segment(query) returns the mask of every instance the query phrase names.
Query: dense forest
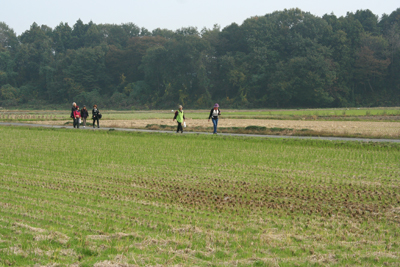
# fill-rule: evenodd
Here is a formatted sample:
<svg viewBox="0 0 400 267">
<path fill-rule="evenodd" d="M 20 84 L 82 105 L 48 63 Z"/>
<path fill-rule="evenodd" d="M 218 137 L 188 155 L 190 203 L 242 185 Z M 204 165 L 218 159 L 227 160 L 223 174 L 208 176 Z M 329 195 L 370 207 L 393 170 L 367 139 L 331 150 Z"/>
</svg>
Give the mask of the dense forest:
<svg viewBox="0 0 400 267">
<path fill-rule="evenodd" d="M 182 28 L 178 30 L 156 29 L 151 32 L 132 23 L 118 25 L 87 23 L 78 20 L 72 27 L 65 23 L 61 23 L 53 29 L 45 25 L 32 24 L 30 28 L 19 36 L 5 22 L 0 22 L 0 107 L 37 107 L 49 105 L 70 105 L 73 101 L 88 105 L 97 104 L 104 108 L 139 109 L 174 108 L 179 103 L 187 108 L 206 108 L 216 102 L 225 107 L 236 108 L 340 107 L 361 106 L 400 106 L 400 8 L 388 15 L 378 16 L 367 10 L 360 10 L 342 17 L 326 14 L 322 18 L 297 9 L 279 11 L 260 17 L 252 17 L 244 21 L 242 25 L 234 23 L 222 29 L 216 24 L 213 29 Z"/>
</svg>

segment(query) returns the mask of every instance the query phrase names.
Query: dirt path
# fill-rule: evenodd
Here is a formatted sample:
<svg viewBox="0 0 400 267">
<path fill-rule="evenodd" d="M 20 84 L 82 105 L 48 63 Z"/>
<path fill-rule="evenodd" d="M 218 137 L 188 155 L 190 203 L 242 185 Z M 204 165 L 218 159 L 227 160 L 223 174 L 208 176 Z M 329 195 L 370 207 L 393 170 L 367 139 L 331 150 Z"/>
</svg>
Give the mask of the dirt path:
<svg viewBox="0 0 400 267">
<path fill-rule="evenodd" d="M 259 126 L 263 126 L 269 128 L 289 128 L 298 130 L 305 129 L 321 132 L 329 132 L 339 134 L 359 134 L 371 136 L 400 136 L 400 122 L 376 122 L 354 121 L 312 121 L 290 120 L 273 120 L 251 119 L 220 119 L 219 123 L 219 127 L 236 127 Z M 105 127 L 128 128 L 144 128 L 150 124 L 175 126 L 177 122 L 173 122 L 172 119 L 147 119 L 145 120 L 101 120 L 100 125 Z M 189 127 L 212 127 L 212 123 L 206 120 L 192 119 L 188 119 L 186 122 Z M 50 125 L 64 125 L 65 121 L 49 121 L 45 122 L 34 122 L 34 123 Z"/>
<path fill-rule="evenodd" d="M 304 136 L 295 136 L 273 135 L 247 134 L 222 133 L 218 135 L 227 136 L 239 136 L 246 137 L 269 138 L 276 138 L 299 139 L 327 140 L 332 141 L 346 141 L 369 142 L 377 142 L 400 143 L 400 139 L 381 139 L 359 138 L 333 137 Z M 163 133 L 174 133 L 174 131 L 153 130 L 139 129 L 115 128 L 107 128 L 103 127 L 99 129 L 93 129 L 90 127 L 84 129 L 80 128 L 79 130 L 103 130 L 107 131 L 112 129 L 117 131 L 138 132 L 145 132 L 150 133 L 154 132 Z M 47 124 L 41 124 L 17 123 L 1 122 L 0 121 L 0 125 L 9 126 L 20 126 L 27 127 L 25 126 L 36 127 L 61 128 L 67 128 L 72 129 L 72 126 L 63 126 Z M 213 135 L 209 132 L 186 132 L 183 134 L 196 134 Z"/>
</svg>

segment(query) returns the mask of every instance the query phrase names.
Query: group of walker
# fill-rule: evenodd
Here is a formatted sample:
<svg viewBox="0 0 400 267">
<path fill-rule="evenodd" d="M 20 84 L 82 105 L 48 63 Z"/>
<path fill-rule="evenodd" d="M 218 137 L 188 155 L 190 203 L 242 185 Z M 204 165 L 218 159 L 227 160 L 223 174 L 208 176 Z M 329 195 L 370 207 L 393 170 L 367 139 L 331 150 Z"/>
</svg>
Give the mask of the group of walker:
<svg viewBox="0 0 400 267">
<path fill-rule="evenodd" d="M 86 126 L 86 121 L 89 115 L 88 110 L 87 111 L 85 104 L 82 109 L 81 111 L 75 102 L 72 105 L 71 113 L 71 117 L 73 120 L 73 127 L 78 129 L 82 120 L 83 127 L 85 128 Z M 93 128 L 95 128 L 95 124 L 97 120 L 97 128 L 101 128 L 99 126 L 99 120 L 102 116 L 96 105 L 94 105 L 92 110 Z"/>
<path fill-rule="evenodd" d="M 73 120 L 73 128 L 79 128 L 81 119 L 82 119 L 83 127 L 86 128 L 86 120 L 89 115 L 85 105 L 81 111 L 75 102 L 72 104 L 71 117 Z M 212 119 L 213 125 L 213 134 L 217 134 L 218 119 L 221 114 L 218 103 L 217 102 L 211 110 L 209 115 L 208 120 Z M 180 104 L 179 109 L 176 111 L 174 116 L 173 121 L 177 121 L 178 125 L 177 129 L 177 133 L 183 133 L 183 129 L 182 124 L 186 127 L 185 122 L 186 119 L 184 115 L 183 108 Z M 94 105 L 92 110 L 93 128 L 95 128 L 95 123 L 97 120 L 97 128 L 99 128 L 99 120 L 102 116 L 96 105 Z"/>
<path fill-rule="evenodd" d="M 209 122 L 211 118 L 212 119 L 213 125 L 213 134 L 217 134 L 217 131 L 218 119 L 221 114 L 220 110 L 219 109 L 219 105 L 217 102 L 211 110 L 208 119 Z M 173 120 L 174 121 L 176 120 L 178 124 L 177 129 L 177 133 L 181 132 L 182 133 L 183 133 L 183 129 L 182 124 L 183 122 L 185 127 L 185 121 L 186 119 L 184 115 L 183 108 L 180 104 L 179 109 L 175 113 Z"/>
</svg>

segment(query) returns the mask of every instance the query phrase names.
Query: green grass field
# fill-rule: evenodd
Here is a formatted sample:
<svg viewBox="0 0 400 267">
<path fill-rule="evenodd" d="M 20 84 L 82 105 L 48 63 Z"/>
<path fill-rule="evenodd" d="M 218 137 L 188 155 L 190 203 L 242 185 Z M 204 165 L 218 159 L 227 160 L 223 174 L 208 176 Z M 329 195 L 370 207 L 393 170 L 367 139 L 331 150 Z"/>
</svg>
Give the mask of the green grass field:
<svg viewBox="0 0 400 267">
<path fill-rule="evenodd" d="M 214 136 L 135 133 L 125 133 L 114 131 L 77 131 L 65 129 L 38 129 L 19 127 L 0 127 L 0 266 L 118 266 L 129 266 L 179 265 L 188 266 L 343 266 L 348 265 L 371 266 L 399 266 L 400 250 L 400 145 L 350 142 L 338 142 L 303 140 L 284 140 Z"/>
</svg>

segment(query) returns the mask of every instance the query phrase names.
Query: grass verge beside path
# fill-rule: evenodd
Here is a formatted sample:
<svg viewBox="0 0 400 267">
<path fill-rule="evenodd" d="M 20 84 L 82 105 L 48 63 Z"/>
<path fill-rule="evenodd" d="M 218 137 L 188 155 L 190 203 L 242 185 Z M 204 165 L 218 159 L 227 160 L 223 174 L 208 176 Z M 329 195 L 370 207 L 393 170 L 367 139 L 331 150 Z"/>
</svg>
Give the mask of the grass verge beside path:
<svg viewBox="0 0 400 267">
<path fill-rule="evenodd" d="M 184 266 L 292 266 L 397 265 L 400 257 L 400 235 L 398 229 L 400 222 L 400 145 L 383 143 L 335 142 L 308 140 L 285 140 L 215 136 L 176 135 L 151 133 L 130 133 L 114 131 L 78 131 L 74 130 L 13 127 L 0 127 L 0 265 L 14 265 L 19 266 L 56 264 L 83 266 L 104 266 L 108 264 L 131 264 L 135 266 L 180 264 Z"/>
<path fill-rule="evenodd" d="M 353 108 L 349 109 L 345 108 L 331 109 L 290 109 L 278 110 L 274 109 L 264 110 L 250 110 L 228 109 L 222 109 L 222 117 L 233 119 L 265 119 L 288 120 L 303 120 L 340 121 L 389 121 L 387 122 L 399 121 L 400 117 L 400 108 L 395 107 L 389 108 Z M 0 120 L 5 121 L 12 121 L 53 120 L 62 120 L 69 119 L 70 109 L 62 110 L 0 110 Z M 173 117 L 174 113 L 172 110 L 147 110 L 141 111 L 119 110 L 111 110 L 99 109 L 103 112 L 104 119 L 113 120 L 129 120 L 152 119 L 168 119 Z M 209 114 L 209 109 L 204 110 L 185 110 L 186 116 L 192 119 L 207 119 Z"/>
</svg>

